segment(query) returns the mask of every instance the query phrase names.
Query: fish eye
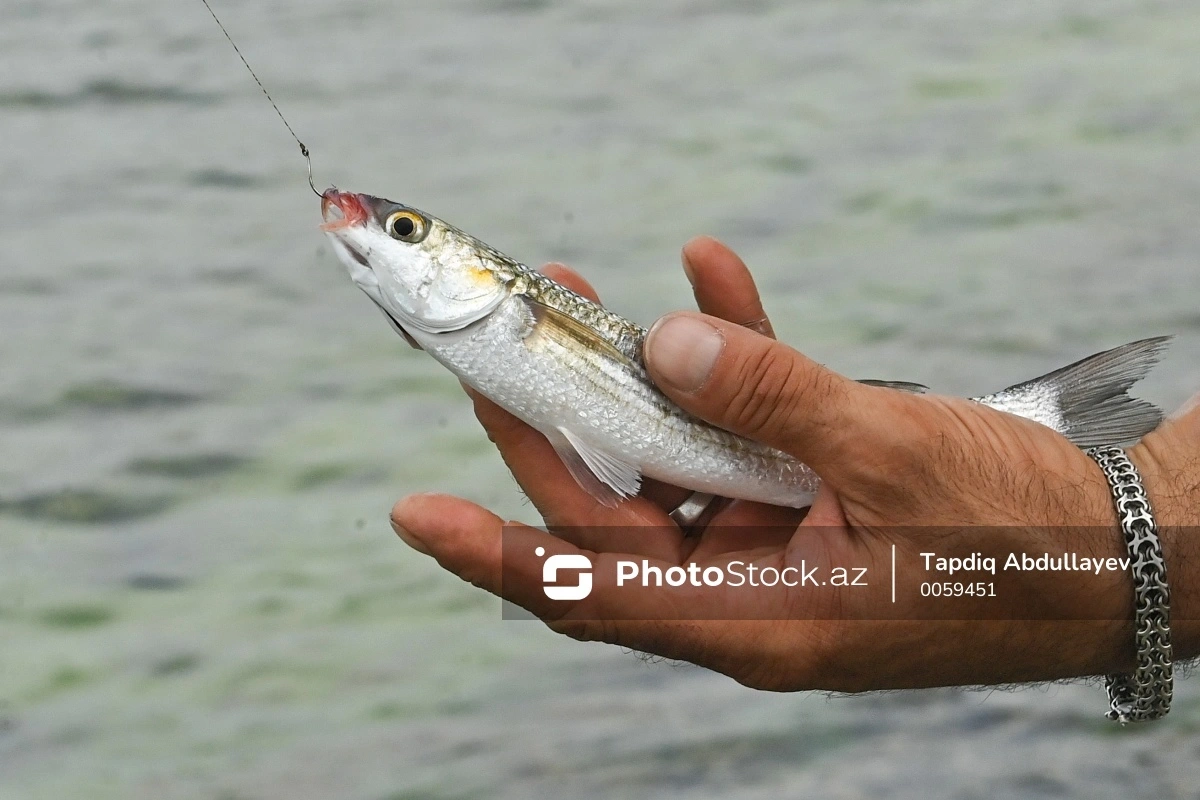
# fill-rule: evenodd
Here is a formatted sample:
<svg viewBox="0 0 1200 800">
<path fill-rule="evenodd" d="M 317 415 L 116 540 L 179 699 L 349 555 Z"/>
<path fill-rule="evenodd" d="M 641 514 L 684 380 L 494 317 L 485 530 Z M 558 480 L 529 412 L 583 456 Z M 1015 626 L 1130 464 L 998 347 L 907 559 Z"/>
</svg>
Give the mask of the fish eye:
<svg viewBox="0 0 1200 800">
<path fill-rule="evenodd" d="M 393 213 L 386 219 L 385 231 L 394 238 L 405 242 L 414 243 L 420 242 L 424 237 L 427 231 L 427 226 L 424 219 L 420 215 L 408 210 L 401 210 Z"/>
</svg>

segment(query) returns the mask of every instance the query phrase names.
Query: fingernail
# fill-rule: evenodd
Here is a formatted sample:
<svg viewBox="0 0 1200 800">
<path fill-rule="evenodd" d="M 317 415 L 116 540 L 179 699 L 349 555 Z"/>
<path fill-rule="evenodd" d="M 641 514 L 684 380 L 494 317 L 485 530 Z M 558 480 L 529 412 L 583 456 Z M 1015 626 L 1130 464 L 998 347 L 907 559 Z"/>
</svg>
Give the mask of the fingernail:
<svg viewBox="0 0 1200 800">
<path fill-rule="evenodd" d="M 659 378 L 678 390 L 690 392 L 697 390 L 707 381 L 724 346 L 724 338 L 718 330 L 704 321 L 691 316 L 680 315 L 666 317 L 655 324 L 648 334 L 646 344 L 646 356 Z"/>
<path fill-rule="evenodd" d="M 392 520 L 391 525 L 398 537 L 411 548 L 416 551 L 427 556 L 431 554 L 424 544 L 405 528 Z"/>
<path fill-rule="evenodd" d="M 695 284 L 695 278 L 693 266 L 689 258 L 685 249 L 681 251 L 681 264 L 686 277 L 690 284 L 694 286 Z"/>
<path fill-rule="evenodd" d="M 757 320 L 753 320 L 748 322 L 742 323 L 742 326 L 754 331 L 763 335 L 772 337 L 774 336 L 773 329 L 768 318 L 764 317 Z"/>
</svg>

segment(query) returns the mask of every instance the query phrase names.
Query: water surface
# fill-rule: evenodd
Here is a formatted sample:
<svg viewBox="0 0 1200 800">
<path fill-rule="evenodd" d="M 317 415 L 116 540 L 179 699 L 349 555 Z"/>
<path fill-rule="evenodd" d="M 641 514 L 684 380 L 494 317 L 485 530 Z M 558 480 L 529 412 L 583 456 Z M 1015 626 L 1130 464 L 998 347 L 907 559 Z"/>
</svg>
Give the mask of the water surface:
<svg viewBox="0 0 1200 800">
<path fill-rule="evenodd" d="M 1200 694 L 1186 681 L 1167 723 L 1123 732 L 1102 721 L 1102 690 L 1060 686 L 1007 693 L 938 691 L 843 699 L 756 693 L 702 670 L 643 662 L 616 649 L 561 640 L 535 624 L 500 622 L 498 604 L 397 543 L 385 520 L 392 501 L 412 490 L 451 490 L 511 516 L 535 522 L 449 375 L 395 337 L 326 249 L 296 148 L 197 2 L 9 2 L 0 13 L 0 171 L 7 185 L 0 207 L 0 797 L 255 798 L 691 797 L 1192 797 Z M 1187 2 L 640 2 L 298 2 L 215 5 L 314 153 L 317 179 L 425 207 L 530 264 L 563 259 L 587 274 L 611 306 L 643 324 L 691 300 L 676 254 L 688 236 L 710 232 L 732 243 L 754 268 L 781 337 L 851 376 L 920 380 L 946 392 L 984 393 L 1132 338 L 1174 332 L 1179 339 L 1144 394 L 1174 407 L 1197 387 L 1200 340 L 1200 9 Z"/>
</svg>

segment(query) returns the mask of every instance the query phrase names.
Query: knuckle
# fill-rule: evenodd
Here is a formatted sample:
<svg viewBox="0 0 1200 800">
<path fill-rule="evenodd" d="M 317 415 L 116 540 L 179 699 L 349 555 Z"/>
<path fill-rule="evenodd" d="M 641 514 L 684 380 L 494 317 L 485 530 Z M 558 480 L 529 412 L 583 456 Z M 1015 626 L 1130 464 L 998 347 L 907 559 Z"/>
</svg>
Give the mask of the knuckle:
<svg viewBox="0 0 1200 800">
<path fill-rule="evenodd" d="M 777 346 L 768 346 L 740 362 L 735 378 L 737 388 L 727 404 L 726 416 L 729 426 L 753 438 L 768 437 L 779 429 L 782 421 L 788 419 L 794 414 L 801 388 L 796 385 L 799 379 L 796 361 L 785 349 Z"/>
</svg>

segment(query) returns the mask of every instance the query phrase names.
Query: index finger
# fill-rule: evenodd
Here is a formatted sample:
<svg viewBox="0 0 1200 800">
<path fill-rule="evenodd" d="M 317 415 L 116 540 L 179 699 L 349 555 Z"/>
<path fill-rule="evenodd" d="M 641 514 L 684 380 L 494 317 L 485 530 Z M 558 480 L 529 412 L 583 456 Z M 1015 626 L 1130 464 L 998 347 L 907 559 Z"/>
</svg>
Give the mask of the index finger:
<svg viewBox="0 0 1200 800">
<path fill-rule="evenodd" d="M 444 495 L 413 495 L 397 503 L 391 514 L 397 533 L 414 548 L 436 559 L 440 566 L 474 585 L 528 610 L 556 631 L 580 640 L 598 640 L 728 671 L 749 656 L 744 650 L 723 651 L 713 646 L 718 636 L 713 626 L 741 625 L 754 620 L 789 619 L 789 606 L 797 597 L 783 592 L 766 596 L 744 593 L 744 597 L 703 589 L 660 590 L 633 584 L 618 586 L 614 581 L 617 559 L 642 559 L 628 554 L 590 552 L 533 527 L 511 523 L 468 501 Z M 570 560 L 565 569 L 586 568 L 580 557 L 587 560 L 588 574 L 596 580 L 581 599 L 552 599 L 547 591 L 545 560 L 557 556 Z M 649 559 L 648 563 L 665 570 L 679 564 L 678 560 Z M 558 579 L 572 582 L 568 572 Z"/>
<path fill-rule="evenodd" d="M 693 293 L 700 311 L 706 314 L 724 319 L 773 338 L 774 331 L 762 305 L 760 295 L 751 273 L 742 259 L 726 245 L 712 237 L 699 236 L 684 244 L 681 254 L 683 268 L 693 288 Z"/>
</svg>

